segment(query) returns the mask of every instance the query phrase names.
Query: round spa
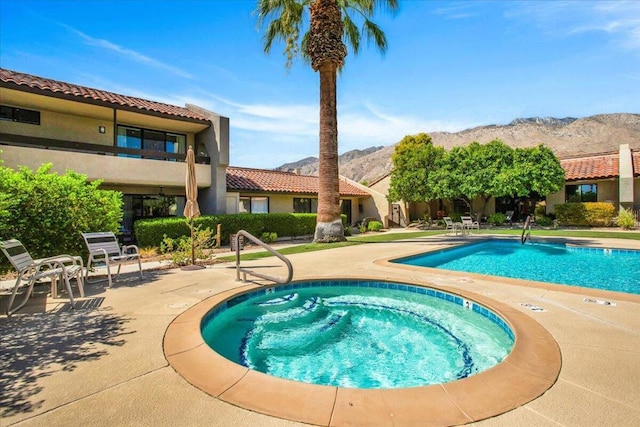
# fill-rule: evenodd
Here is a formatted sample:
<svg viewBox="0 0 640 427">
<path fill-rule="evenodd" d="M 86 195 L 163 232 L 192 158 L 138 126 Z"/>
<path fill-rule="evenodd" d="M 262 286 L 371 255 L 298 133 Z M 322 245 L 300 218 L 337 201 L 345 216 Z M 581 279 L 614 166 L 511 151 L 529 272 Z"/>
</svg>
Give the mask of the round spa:
<svg viewBox="0 0 640 427">
<path fill-rule="evenodd" d="M 503 319 L 485 307 L 455 295 L 422 287 L 378 281 L 316 281 L 299 283 L 278 288 L 267 288 L 227 301 L 226 309 L 212 312 L 202 323 L 202 334 L 206 343 L 219 354 L 236 363 L 273 376 L 315 384 L 356 388 L 396 388 L 422 386 L 463 379 L 492 367 L 503 360 L 511 350 L 514 340 L 513 332 Z"/>
<path fill-rule="evenodd" d="M 311 279 L 273 287 L 265 287 L 249 283 L 211 297 L 185 311 L 173 320 L 167 329 L 163 344 L 167 361 L 184 379 L 207 394 L 244 410 L 314 425 L 460 425 L 484 419 L 515 409 L 540 396 L 555 383 L 561 368 L 561 353 L 551 334 L 517 306 L 506 304 L 466 290 L 361 278 L 357 279 Z"/>
</svg>

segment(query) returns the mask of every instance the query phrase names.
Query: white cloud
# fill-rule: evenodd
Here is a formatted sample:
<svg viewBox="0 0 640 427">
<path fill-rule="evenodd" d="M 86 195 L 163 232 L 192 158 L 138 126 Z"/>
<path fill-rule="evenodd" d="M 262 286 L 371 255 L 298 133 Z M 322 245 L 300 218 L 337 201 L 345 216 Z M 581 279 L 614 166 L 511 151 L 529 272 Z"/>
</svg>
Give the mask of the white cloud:
<svg viewBox="0 0 640 427">
<path fill-rule="evenodd" d="M 547 33 L 571 35 L 592 32 L 599 32 L 608 34 L 618 43 L 625 48 L 631 50 L 640 50 L 640 2 L 634 1 L 565 1 L 512 3 L 513 7 L 509 9 L 505 15 L 508 18 L 531 19 Z"/>
<path fill-rule="evenodd" d="M 472 18 L 478 14 L 477 8 L 482 2 L 463 2 L 454 2 L 449 4 L 443 7 L 439 7 L 430 12 L 436 15 L 440 15 L 452 20 L 465 19 Z"/>
<path fill-rule="evenodd" d="M 396 115 L 386 112 L 368 103 L 364 108 L 342 114 L 338 118 L 340 141 L 343 145 L 340 151 L 346 151 L 357 148 L 365 148 L 376 145 L 393 145 L 407 135 L 412 135 L 423 132 L 444 131 L 454 132 L 468 128 L 472 124 L 452 121 L 436 121 L 410 115 Z"/>
<path fill-rule="evenodd" d="M 189 73 L 173 65 L 164 63 L 160 61 L 130 49 L 121 46 L 104 39 L 100 39 L 92 37 L 66 24 L 59 24 L 61 25 L 78 36 L 88 45 L 104 49 L 115 53 L 135 62 L 147 65 L 156 68 L 164 70 L 181 77 L 189 79 L 195 78 Z"/>
</svg>

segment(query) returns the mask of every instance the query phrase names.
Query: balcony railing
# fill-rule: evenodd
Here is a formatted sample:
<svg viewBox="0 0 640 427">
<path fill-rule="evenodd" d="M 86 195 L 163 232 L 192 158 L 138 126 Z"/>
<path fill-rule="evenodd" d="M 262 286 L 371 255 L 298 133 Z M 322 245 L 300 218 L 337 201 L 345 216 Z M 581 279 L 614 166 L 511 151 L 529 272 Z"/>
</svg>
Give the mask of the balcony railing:
<svg viewBox="0 0 640 427">
<path fill-rule="evenodd" d="M 179 161 L 184 162 L 186 158 L 186 154 L 173 153 L 150 150 L 135 149 L 87 143 L 66 141 L 46 138 L 26 136 L 13 134 L 0 133 L 0 145 L 10 145 L 66 151 L 80 152 L 101 155 L 105 155 L 135 157 L 168 161 Z M 196 156 L 196 163 L 206 164 L 210 164 L 210 157 L 202 156 Z"/>
</svg>

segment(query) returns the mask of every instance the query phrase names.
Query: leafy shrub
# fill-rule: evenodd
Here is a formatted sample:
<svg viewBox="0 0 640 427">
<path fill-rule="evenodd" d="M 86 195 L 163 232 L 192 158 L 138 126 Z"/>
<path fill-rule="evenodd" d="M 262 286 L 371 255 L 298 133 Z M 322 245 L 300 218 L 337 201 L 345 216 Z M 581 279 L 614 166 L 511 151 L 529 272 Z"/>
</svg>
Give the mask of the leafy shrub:
<svg viewBox="0 0 640 427">
<path fill-rule="evenodd" d="M 549 216 L 543 215 L 544 216 L 536 217 L 536 223 L 541 226 L 546 227 L 551 226 L 555 223 L 554 222 L 553 218 Z"/>
<path fill-rule="evenodd" d="M 546 214 L 546 206 L 542 204 L 539 204 L 535 206 L 534 211 L 534 215 L 536 218 L 541 218 L 545 216 Z"/>
<path fill-rule="evenodd" d="M 229 244 L 230 235 L 235 234 L 240 230 L 244 230 L 255 236 L 259 236 L 266 231 L 274 232 L 279 236 L 288 236 L 295 237 L 305 235 L 313 235 L 315 230 L 317 214 L 288 214 L 284 213 L 256 214 L 244 213 L 240 214 L 204 215 L 194 220 L 194 225 L 204 229 L 217 230 L 217 224 L 221 224 L 221 243 Z M 188 236 L 190 232 L 185 217 L 173 218 L 160 218 L 137 220 L 134 225 L 134 231 L 138 246 L 160 247 L 165 235 L 173 240 L 183 236 Z M 342 215 L 343 226 L 346 222 L 346 216 Z"/>
<path fill-rule="evenodd" d="M 145 219 L 136 221 L 134 225 L 134 231 L 138 246 L 143 247 L 160 247 L 166 236 L 170 239 L 177 239 L 190 234 L 190 230 L 185 218 L 155 218 L 151 219 Z"/>
<path fill-rule="evenodd" d="M 297 220 L 297 236 L 312 235 L 315 233 L 315 229 L 317 220 L 317 214 L 307 213 L 309 214 L 293 214 Z M 283 233 L 282 236 L 288 235 L 287 233 Z"/>
<path fill-rule="evenodd" d="M 379 231 L 383 228 L 383 224 L 381 222 L 377 221 L 370 221 L 368 225 L 368 230 L 376 232 Z"/>
<path fill-rule="evenodd" d="M 80 232 L 110 231 L 116 233 L 122 218 L 122 193 L 99 189 L 100 181 L 89 182 L 85 176 L 69 170 L 62 176 L 51 172 L 52 164 L 44 164 L 35 171 L 22 167 L 17 171 L 0 166 L 0 235 L 1 240 L 13 238 L 20 240 L 35 259 L 62 253 L 76 255 L 83 254 L 86 249 Z"/>
<path fill-rule="evenodd" d="M 277 233 L 271 232 L 263 232 L 260 239 L 262 241 L 265 243 L 272 243 L 276 241 L 277 239 Z"/>
<path fill-rule="evenodd" d="M 616 225 L 624 229 L 633 229 L 636 225 L 636 221 L 633 212 L 630 210 L 625 209 L 621 209 L 618 216 L 616 220 Z"/>
<path fill-rule="evenodd" d="M 191 263 L 192 250 L 191 237 L 189 233 L 189 236 L 181 236 L 175 239 L 165 235 L 160 246 L 161 252 L 170 254 L 173 262 L 179 265 L 185 265 Z M 204 250 L 210 248 L 213 242 L 213 234 L 212 230 L 208 228 L 202 229 L 196 226 L 193 232 L 193 246 L 195 259 L 203 260 L 209 258 Z"/>
<path fill-rule="evenodd" d="M 612 203 L 600 202 L 585 202 L 583 203 L 568 203 L 555 205 L 556 217 L 560 225 L 585 226 L 611 226 L 615 213 L 615 208 Z"/>
<path fill-rule="evenodd" d="M 494 226 L 498 226 L 503 225 L 506 221 L 506 215 L 502 213 L 494 213 L 489 216 L 487 220 L 488 223 Z"/>
<path fill-rule="evenodd" d="M 219 219 L 222 225 L 222 236 L 221 238 L 222 242 L 229 243 L 229 235 L 238 233 L 239 230 L 244 230 L 255 236 L 260 236 L 263 231 L 265 231 L 264 226 L 265 217 L 271 214 L 260 214 L 240 213 L 238 214 L 228 214 L 220 215 Z"/>
<path fill-rule="evenodd" d="M 293 213 L 273 213 L 271 214 L 262 214 L 263 223 L 262 225 L 264 230 L 269 230 L 281 236 L 288 236 L 295 237 L 299 234 L 298 220 Z"/>
</svg>

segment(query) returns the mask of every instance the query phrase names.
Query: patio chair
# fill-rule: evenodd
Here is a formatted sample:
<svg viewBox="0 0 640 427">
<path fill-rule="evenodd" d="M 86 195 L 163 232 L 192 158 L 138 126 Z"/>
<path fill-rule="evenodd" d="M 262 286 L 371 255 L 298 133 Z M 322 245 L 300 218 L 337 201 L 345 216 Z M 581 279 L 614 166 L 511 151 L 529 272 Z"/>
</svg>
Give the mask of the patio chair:
<svg viewBox="0 0 640 427">
<path fill-rule="evenodd" d="M 512 224 L 514 213 L 514 211 L 506 211 L 505 216 L 506 216 L 506 220 L 511 226 Z"/>
<path fill-rule="evenodd" d="M 457 235 L 458 233 L 458 229 L 462 234 L 463 230 L 463 224 L 460 222 L 454 222 L 451 218 L 451 217 L 446 216 L 442 218 L 445 222 L 445 226 L 446 234 L 453 235 Z"/>
<path fill-rule="evenodd" d="M 118 269 L 116 275 L 119 275 L 122 264 L 132 261 L 137 261 L 141 279 L 143 276 L 139 252 L 139 248 L 135 245 L 126 245 L 120 246 L 114 233 L 110 232 L 93 232 L 89 233 L 82 233 L 84 239 L 89 252 L 87 267 L 88 271 L 93 266 L 106 267 L 107 271 L 107 277 L 109 288 L 112 284 L 111 265 L 118 264 Z M 87 283 L 94 283 L 105 279 L 89 281 L 87 276 Z"/>
<path fill-rule="evenodd" d="M 24 306 L 32 293 L 35 283 L 43 279 L 51 279 L 51 292 L 52 298 L 57 298 L 57 280 L 62 277 L 69 296 L 72 308 L 76 308 L 71 287 L 70 280 L 75 278 L 81 298 L 85 296 L 84 291 L 83 263 L 80 256 L 60 255 L 42 259 L 34 260 L 19 240 L 11 239 L 0 243 L 0 248 L 17 272 L 17 278 L 5 313 L 9 316 Z M 12 308 L 18 289 L 26 283 L 27 287 L 23 301 L 17 307 Z"/>
<path fill-rule="evenodd" d="M 469 234 L 473 228 L 477 229 L 479 231 L 480 227 L 479 222 L 474 220 L 471 216 L 461 216 L 461 218 L 463 229 L 463 233 L 465 229 L 469 231 Z"/>
</svg>

